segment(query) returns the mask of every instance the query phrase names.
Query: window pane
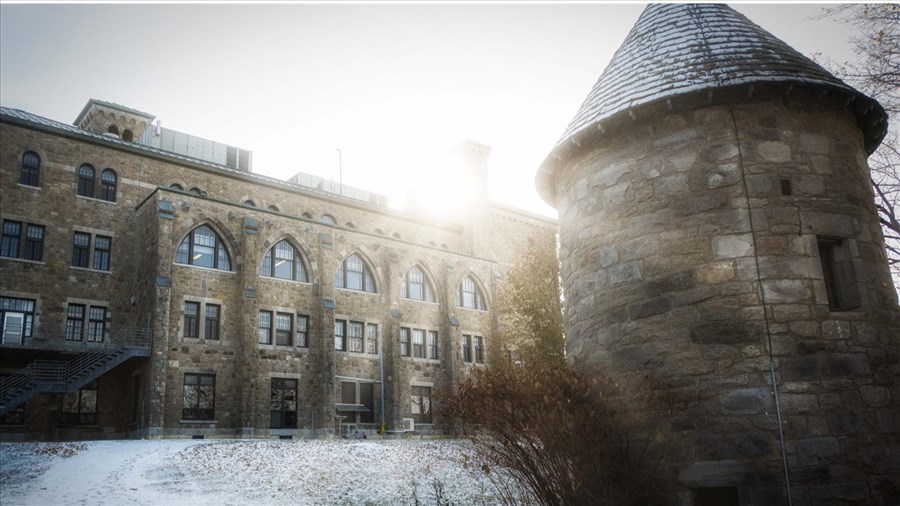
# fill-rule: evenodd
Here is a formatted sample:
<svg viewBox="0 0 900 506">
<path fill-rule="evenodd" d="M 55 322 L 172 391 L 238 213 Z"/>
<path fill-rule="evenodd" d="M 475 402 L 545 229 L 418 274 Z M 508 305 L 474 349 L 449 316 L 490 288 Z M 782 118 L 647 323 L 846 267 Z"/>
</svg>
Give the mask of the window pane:
<svg viewBox="0 0 900 506">
<path fill-rule="evenodd" d="M 307 329 L 308 325 L 308 317 L 304 315 L 297 315 L 297 347 L 308 347 Z"/>
<path fill-rule="evenodd" d="M 93 269 L 108 271 L 109 269 L 111 244 L 111 238 L 103 236 L 98 236 L 95 238 L 94 259 Z"/>
<path fill-rule="evenodd" d="M 73 247 L 72 266 L 86 268 L 88 267 L 90 237 L 90 234 L 78 232 L 75 232 L 73 238 Z"/>
<path fill-rule="evenodd" d="M 335 349 L 341 351 L 345 350 L 345 328 L 346 322 L 342 320 L 335 320 L 335 332 L 334 330 Z"/>
<path fill-rule="evenodd" d="M 268 311 L 260 311 L 259 316 L 259 327 L 258 332 L 259 334 L 258 339 L 260 344 L 271 344 L 272 340 L 272 313 Z"/>
<path fill-rule="evenodd" d="M 366 347 L 367 353 L 372 354 L 378 354 L 377 324 L 367 324 Z"/>
<path fill-rule="evenodd" d="M 359 322 L 349 322 L 349 351 L 356 352 L 363 352 L 363 324 Z"/>
</svg>

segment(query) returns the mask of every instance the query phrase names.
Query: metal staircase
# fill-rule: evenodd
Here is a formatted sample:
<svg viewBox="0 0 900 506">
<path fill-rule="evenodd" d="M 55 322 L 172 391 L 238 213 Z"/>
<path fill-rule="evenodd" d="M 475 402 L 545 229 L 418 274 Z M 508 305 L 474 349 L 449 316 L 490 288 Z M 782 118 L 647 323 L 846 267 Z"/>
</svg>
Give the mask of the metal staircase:
<svg viewBox="0 0 900 506">
<path fill-rule="evenodd" d="M 132 357 L 150 357 L 150 333 L 147 328 L 129 327 L 98 346 L 92 348 L 69 361 L 48 361 L 36 360 L 14 375 L 4 378 L 0 382 L 0 417 L 5 415 L 40 393 L 62 393 L 76 391 Z"/>
</svg>

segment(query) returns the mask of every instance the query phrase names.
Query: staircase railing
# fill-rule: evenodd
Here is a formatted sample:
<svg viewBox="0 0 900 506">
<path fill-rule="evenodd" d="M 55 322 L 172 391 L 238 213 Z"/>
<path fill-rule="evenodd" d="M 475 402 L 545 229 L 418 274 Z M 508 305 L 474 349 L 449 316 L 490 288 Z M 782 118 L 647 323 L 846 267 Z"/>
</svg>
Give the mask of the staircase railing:
<svg viewBox="0 0 900 506">
<path fill-rule="evenodd" d="M 141 327 L 127 327 L 101 344 L 69 361 L 34 361 L 17 373 L 0 380 L 0 415 L 4 415 L 38 394 L 48 392 L 69 392 L 77 390 L 132 356 L 150 356 L 151 337 L 148 329 Z"/>
</svg>

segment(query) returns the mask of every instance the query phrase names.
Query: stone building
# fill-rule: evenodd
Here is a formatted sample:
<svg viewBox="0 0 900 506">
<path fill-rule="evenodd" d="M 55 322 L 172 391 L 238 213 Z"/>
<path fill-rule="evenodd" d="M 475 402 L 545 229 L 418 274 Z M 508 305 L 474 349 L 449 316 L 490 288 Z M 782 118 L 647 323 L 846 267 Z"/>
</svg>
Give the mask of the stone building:
<svg viewBox="0 0 900 506">
<path fill-rule="evenodd" d="M 649 419 L 659 421 L 653 430 L 665 459 L 661 469 L 677 487 L 671 505 L 900 504 L 900 383 L 897 378 L 900 313 L 889 273 L 866 160 L 884 136 L 888 120 L 880 104 L 850 87 L 726 5 L 653 4 L 646 8 L 540 169 L 536 181 L 544 199 L 559 209 L 561 274 L 566 303 L 565 321 L 569 359 L 582 372 L 611 374 L 627 385 Z"/>
<path fill-rule="evenodd" d="M 484 361 L 500 326 L 491 309 L 497 287 L 515 254 L 514 245 L 531 234 L 556 233 L 555 221 L 487 201 L 487 146 L 469 142 L 458 149 L 478 190 L 468 209 L 449 221 L 390 209 L 382 196 L 301 173 L 287 182 L 252 173 L 251 152 L 161 127 L 151 114 L 92 99 L 72 126 L 7 107 L 0 109 L 0 184 L 3 234 L 0 255 L 0 297 L 3 440 L 144 437 L 303 437 L 352 430 L 375 432 L 383 421 L 386 431 L 442 432 L 447 429 L 431 399 Z"/>
</svg>

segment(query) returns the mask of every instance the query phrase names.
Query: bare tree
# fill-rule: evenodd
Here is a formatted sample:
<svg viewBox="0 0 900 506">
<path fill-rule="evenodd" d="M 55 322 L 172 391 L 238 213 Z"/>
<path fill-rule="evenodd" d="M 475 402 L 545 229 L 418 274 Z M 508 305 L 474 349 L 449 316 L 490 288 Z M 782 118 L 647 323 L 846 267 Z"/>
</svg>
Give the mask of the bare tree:
<svg viewBox="0 0 900 506">
<path fill-rule="evenodd" d="M 876 203 L 885 238 L 889 261 L 894 278 L 895 286 L 900 293 L 900 216 L 897 211 L 900 200 L 900 136 L 897 122 L 900 118 L 900 3 L 851 4 L 825 8 L 823 16 L 831 16 L 853 26 L 857 31 L 852 40 L 857 61 L 841 63 L 827 62 L 834 72 L 849 83 L 877 100 L 884 108 L 893 122 L 889 123 L 889 130 L 878 150 L 869 158 Z"/>
</svg>

